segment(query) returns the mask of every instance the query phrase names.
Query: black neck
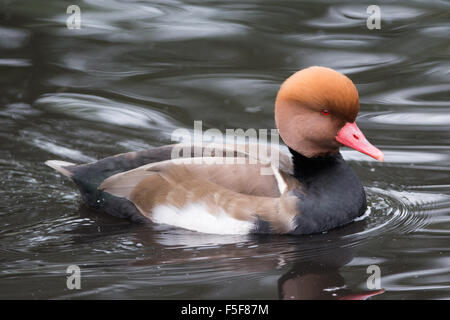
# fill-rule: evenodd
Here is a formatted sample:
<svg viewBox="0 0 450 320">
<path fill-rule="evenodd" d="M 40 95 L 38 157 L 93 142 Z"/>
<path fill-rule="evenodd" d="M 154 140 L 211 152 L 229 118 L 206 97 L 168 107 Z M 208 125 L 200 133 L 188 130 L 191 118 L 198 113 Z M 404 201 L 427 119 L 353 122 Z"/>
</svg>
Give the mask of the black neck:
<svg viewBox="0 0 450 320">
<path fill-rule="evenodd" d="M 315 177 L 322 172 L 329 169 L 334 166 L 338 162 L 344 160 L 339 152 L 335 154 L 331 155 L 315 157 L 309 158 L 301 154 L 290 148 L 289 149 L 292 155 L 292 159 L 294 168 L 294 176 L 298 179 L 306 183 L 310 182 Z"/>
<path fill-rule="evenodd" d="M 303 188 L 300 190 L 293 190 L 294 194 L 299 198 L 298 206 L 298 210 L 300 214 L 296 216 L 295 221 L 296 226 L 292 233 L 297 234 L 307 234 L 320 232 L 334 228 L 348 223 L 365 212 L 366 204 L 366 199 L 363 187 L 357 176 L 344 160 L 342 156 L 339 152 L 333 155 L 310 158 L 306 157 L 291 149 L 295 177 L 299 180 Z"/>
</svg>

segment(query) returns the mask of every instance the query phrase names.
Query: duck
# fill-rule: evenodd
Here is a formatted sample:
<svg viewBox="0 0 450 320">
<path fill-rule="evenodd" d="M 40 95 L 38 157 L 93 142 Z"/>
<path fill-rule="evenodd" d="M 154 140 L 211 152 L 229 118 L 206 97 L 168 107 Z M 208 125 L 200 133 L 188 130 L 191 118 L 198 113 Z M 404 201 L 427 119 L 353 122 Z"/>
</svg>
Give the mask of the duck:
<svg viewBox="0 0 450 320">
<path fill-rule="evenodd" d="M 360 107 L 358 92 L 354 84 L 346 75 L 327 67 L 312 66 L 296 72 L 286 79 L 279 88 L 275 101 L 274 114 L 277 131 L 287 148 L 270 148 L 271 152 L 277 152 L 278 163 L 270 163 L 252 152 L 252 146 L 259 142 L 246 142 L 225 145 L 220 150 L 215 146 L 177 143 L 111 156 L 91 163 L 79 164 L 58 160 L 49 160 L 44 163 L 67 177 L 78 186 L 83 202 L 95 210 L 135 222 L 170 226 L 197 232 L 215 234 L 272 234 L 305 235 L 325 232 L 348 224 L 365 213 L 367 207 L 365 189 L 356 174 L 340 153 L 340 147 L 346 146 L 380 161 L 384 161 L 384 154 L 367 140 L 355 122 Z M 174 159 L 176 153 L 182 156 Z"/>
</svg>

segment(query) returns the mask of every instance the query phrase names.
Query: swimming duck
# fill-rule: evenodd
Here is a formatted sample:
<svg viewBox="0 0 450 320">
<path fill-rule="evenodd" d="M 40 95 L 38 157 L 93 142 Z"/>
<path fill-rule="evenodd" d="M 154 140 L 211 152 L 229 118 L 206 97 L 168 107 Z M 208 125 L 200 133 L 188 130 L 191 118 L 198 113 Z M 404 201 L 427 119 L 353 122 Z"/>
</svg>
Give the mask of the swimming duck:
<svg viewBox="0 0 450 320">
<path fill-rule="evenodd" d="M 349 223 L 366 211 L 366 198 L 363 186 L 351 167 L 344 160 L 338 148 L 343 145 L 364 153 L 383 162 L 384 154 L 367 141 L 355 122 L 359 109 L 359 99 L 357 89 L 348 77 L 332 69 L 315 66 L 298 71 L 287 79 L 280 87 L 275 101 L 275 120 L 280 136 L 288 147 L 290 154 L 281 152 L 277 164 L 269 163 L 253 153 L 251 143 L 226 145 L 221 150 L 210 146 L 184 145 L 180 153 L 181 158 L 173 159 L 175 148 L 180 148 L 179 144 L 163 146 L 144 151 L 124 153 L 86 164 L 76 164 L 50 159 L 46 164 L 68 177 L 77 185 L 84 201 L 91 207 L 118 217 L 127 218 L 137 222 L 165 224 L 205 233 L 226 234 L 266 233 L 285 234 L 309 234 L 323 232 Z M 215 162 L 202 161 L 205 153 L 215 158 Z M 274 174 L 261 174 L 263 168 L 270 170 Z"/>
</svg>

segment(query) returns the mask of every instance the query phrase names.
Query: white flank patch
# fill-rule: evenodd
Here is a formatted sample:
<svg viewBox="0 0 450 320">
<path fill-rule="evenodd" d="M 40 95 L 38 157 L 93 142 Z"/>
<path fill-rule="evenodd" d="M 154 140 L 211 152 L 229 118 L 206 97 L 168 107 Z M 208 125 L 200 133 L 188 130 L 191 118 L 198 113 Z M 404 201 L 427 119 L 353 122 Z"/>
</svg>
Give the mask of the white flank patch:
<svg viewBox="0 0 450 320">
<path fill-rule="evenodd" d="M 166 224 L 186 229 L 204 233 L 215 234 L 248 234 L 254 226 L 252 222 L 235 219 L 226 214 L 224 210 L 220 208 L 216 209 L 220 212 L 214 215 L 209 212 L 206 205 L 202 203 L 197 203 L 193 204 L 190 204 L 182 208 L 178 208 L 171 205 L 160 205 L 153 209 L 152 220 L 153 222 Z"/>
</svg>

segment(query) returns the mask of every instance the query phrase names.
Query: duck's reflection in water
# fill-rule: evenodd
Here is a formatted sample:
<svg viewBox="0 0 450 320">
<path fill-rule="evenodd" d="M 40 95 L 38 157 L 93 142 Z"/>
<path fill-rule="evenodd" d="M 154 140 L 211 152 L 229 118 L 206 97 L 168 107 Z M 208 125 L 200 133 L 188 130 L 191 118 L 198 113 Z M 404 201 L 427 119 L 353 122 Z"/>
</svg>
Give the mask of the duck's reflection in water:
<svg viewBox="0 0 450 320">
<path fill-rule="evenodd" d="M 361 220 L 323 234 L 311 236 L 309 240 L 315 239 L 312 241 L 303 241 L 299 238 L 295 251 L 301 253 L 307 250 L 312 253 L 305 257 L 300 254 L 292 262 L 290 266 L 290 270 L 280 277 L 278 281 L 278 291 L 279 299 L 286 300 L 364 300 L 373 296 L 383 293 L 384 289 L 376 290 L 352 290 L 347 287 L 346 280 L 340 273 L 340 269 L 352 261 L 355 253 L 358 248 L 364 241 L 361 232 L 365 230 L 365 221 Z M 364 274 L 360 276 L 362 280 L 369 275 Z"/>
<path fill-rule="evenodd" d="M 277 283 L 279 299 L 293 300 L 332 299 L 342 299 L 361 300 L 383 293 L 384 290 L 365 290 L 349 289 L 339 270 L 352 261 L 355 251 L 365 242 L 364 234 L 365 224 L 364 219 L 326 233 L 309 236 L 218 235 L 203 234 L 160 225 L 142 225 L 130 224 L 106 215 L 95 213 L 83 207 L 80 213 L 95 220 L 95 229 L 101 233 L 96 233 L 99 238 L 111 233 L 120 233 L 122 240 L 124 235 L 121 228 L 135 243 L 139 243 L 142 250 L 139 261 L 134 259 L 128 263 L 129 267 L 162 266 L 169 266 L 177 268 L 177 274 L 173 277 L 181 275 L 183 268 L 188 268 L 190 273 L 198 272 L 210 276 L 213 281 L 216 273 L 221 273 L 221 278 L 226 273 L 230 279 L 236 277 L 256 276 L 277 272 L 283 272 Z M 77 230 L 78 238 L 74 240 L 84 242 L 83 236 L 90 231 L 81 225 Z M 359 284 L 370 276 L 365 273 L 360 276 Z M 202 278 L 202 283 L 207 282 L 209 278 Z M 92 242 L 92 232 L 89 237 Z"/>
<path fill-rule="evenodd" d="M 340 273 L 340 268 L 350 262 L 353 258 L 353 254 L 354 248 L 340 248 L 330 252 L 304 260 L 294 262 L 292 268 L 278 280 L 278 290 L 279 298 L 283 300 L 364 300 L 372 296 L 383 293 L 384 289 L 368 291 L 354 291 L 347 288 L 345 279 Z"/>
</svg>

